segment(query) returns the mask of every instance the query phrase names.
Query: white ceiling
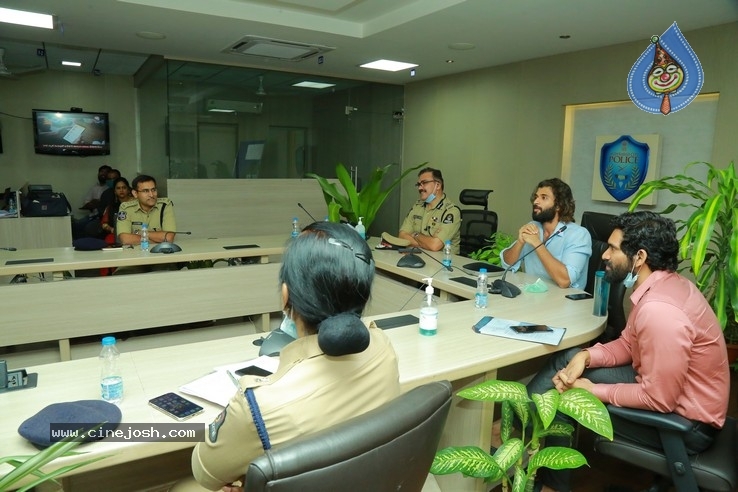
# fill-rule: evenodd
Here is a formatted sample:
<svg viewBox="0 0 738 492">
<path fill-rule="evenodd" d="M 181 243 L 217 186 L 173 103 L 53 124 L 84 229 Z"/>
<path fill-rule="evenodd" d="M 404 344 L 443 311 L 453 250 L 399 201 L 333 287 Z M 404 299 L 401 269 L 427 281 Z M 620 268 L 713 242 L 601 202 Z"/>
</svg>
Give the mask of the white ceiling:
<svg viewBox="0 0 738 492">
<path fill-rule="evenodd" d="M 0 0 L 0 6 L 53 14 L 56 27 L 53 31 L 0 23 L 0 48 L 5 48 L 5 64 L 18 73 L 27 69 L 61 69 L 60 59 L 76 58 L 84 63 L 80 70 L 91 73 L 95 68 L 104 74 L 134 74 L 149 54 L 160 55 L 167 58 L 299 73 L 399 84 L 518 61 L 633 41 L 642 41 L 644 50 L 652 34 L 660 34 L 676 21 L 683 32 L 738 21 L 738 1 L 732 0 L 205 0 Z M 224 53 L 223 49 L 247 35 L 334 47 L 319 65 L 317 58 L 288 62 Z M 357 65 L 379 58 L 387 58 L 419 64 L 414 80 L 407 70 L 395 73 L 366 70 Z M 143 39 L 135 34 L 142 31 L 165 34 L 162 40 Z M 452 50 L 451 43 L 470 43 L 474 49 Z M 36 55 L 37 48 L 46 48 L 46 57 Z"/>
</svg>

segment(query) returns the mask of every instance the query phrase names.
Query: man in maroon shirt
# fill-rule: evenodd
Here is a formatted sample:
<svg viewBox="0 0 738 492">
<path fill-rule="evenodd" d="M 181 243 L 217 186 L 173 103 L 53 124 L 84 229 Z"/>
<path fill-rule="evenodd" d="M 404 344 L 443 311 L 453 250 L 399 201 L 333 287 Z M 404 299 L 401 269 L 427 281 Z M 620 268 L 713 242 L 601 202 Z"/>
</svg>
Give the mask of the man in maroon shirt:
<svg viewBox="0 0 738 492">
<path fill-rule="evenodd" d="M 727 356 L 723 334 L 717 318 L 702 294 L 693 283 L 676 273 L 679 246 L 673 221 L 651 212 L 624 213 L 614 220 L 614 230 L 608 241 L 609 247 L 602 256 L 606 264 L 606 278 L 612 282 L 623 281 L 626 287 L 634 287 L 631 297 L 633 308 L 621 336 L 617 340 L 582 350 L 573 349 L 557 353 L 528 385 L 529 393 L 542 393 L 554 387 L 562 392 L 575 387 L 587 389 L 605 403 L 666 413 L 674 412 L 694 422 L 693 431 L 684 438 L 689 453 L 697 453 L 710 446 L 717 430 L 723 426 L 726 417 L 730 382 Z M 657 433 L 612 416 L 614 433 L 656 447 L 662 446 Z M 569 491 L 569 470 L 540 469 L 539 475 L 545 490 Z M 549 438 L 546 444 L 550 446 L 568 446 L 568 438 Z M 568 420 L 566 416 L 559 414 L 557 418 Z"/>
</svg>

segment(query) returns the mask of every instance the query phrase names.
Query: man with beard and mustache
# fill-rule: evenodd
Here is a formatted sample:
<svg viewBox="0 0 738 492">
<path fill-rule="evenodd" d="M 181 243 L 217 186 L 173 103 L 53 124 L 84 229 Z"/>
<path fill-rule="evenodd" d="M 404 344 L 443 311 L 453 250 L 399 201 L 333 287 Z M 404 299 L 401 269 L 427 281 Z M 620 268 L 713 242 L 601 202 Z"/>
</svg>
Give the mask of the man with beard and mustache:
<svg viewBox="0 0 738 492">
<path fill-rule="evenodd" d="M 527 256 L 523 261 L 525 272 L 546 279 L 551 279 L 561 288 L 584 288 L 587 280 L 587 268 L 592 249 L 591 236 L 587 230 L 574 223 L 575 204 L 570 187 L 557 177 L 540 182 L 531 196 L 532 210 L 532 221 L 519 228 L 517 241 L 501 252 L 502 266 L 515 271 L 520 267 L 519 259 L 537 247 L 534 253 Z M 565 226 L 566 230 L 555 233 Z"/>
<path fill-rule="evenodd" d="M 613 283 L 623 281 L 627 288 L 634 287 L 630 298 L 634 306 L 619 339 L 582 350 L 577 348 L 556 353 L 526 387 L 529 393 L 542 393 L 555 387 L 560 393 L 572 388 L 585 388 L 607 404 L 681 415 L 694 423 L 693 430 L 684 438 L 689 453 L 698 453 L 709 447 L 718 429 L 722 428 L 726 417 L 730 385 L 730 379 L 724 338 L 717 318 L 702 294 L 692 282 L 676 273 L 679 247 L 674 222 L 653 212 L 632 212 L 614 218 L 614 229 L 608 241 L 609 248 L 601 255 L 606 264 L 606 279 Z M 611 414 L 615 434 L 639 441 L 645 445 L 660 448 L 662 443 L 656 430 L 634 425 Z M 554 471 L 542 468 L 538 474 L 545 490 L 569 491 L 569 470 Z M 546 446 L 570 446 L 569 437 L 547 437 Z M 556 419 L 573 423 L 569 417 L 557 413 Z"/>
</svg>

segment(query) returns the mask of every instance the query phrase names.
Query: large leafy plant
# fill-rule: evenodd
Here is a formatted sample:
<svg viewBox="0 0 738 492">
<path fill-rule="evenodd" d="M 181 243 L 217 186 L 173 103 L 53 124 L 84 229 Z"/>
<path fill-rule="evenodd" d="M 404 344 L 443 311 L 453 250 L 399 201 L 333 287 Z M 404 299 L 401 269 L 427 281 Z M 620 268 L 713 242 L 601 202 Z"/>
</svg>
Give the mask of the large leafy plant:
<svg viewBox="0 0 738 492">
<path fill-rule="evenodd" d="M 612 424 L 606 408 L 602 402 L 586 390 L 575 388 L 560 394 L 554 388 L 541 395 L 533 394 L 530 399 L 524 385 L 517 382 L 491 380 L 460 391 L 457 395 L 470 400 L 496 402 L 501 402 L 501 437 L 503 444 L 492 455 L 476 446 L 448 447 L 437 452 L 430 472 L 437 475 L 461 472 L 466 477 L 481 478 L 488 482 L 502 481 L 505 491 L 511 486 L 514 492 L 532 491 L 537 470 L 544 467 L 556 470 L 574 468 L 587 464 L 586 458 L 577 450 L 566 447 L 546 447 L 541 449 L 541 440 L 547 436 L 571 436 L 574 429 L 571 425 L 552 421 L 557 411 L 572 417 L 582 425 L 611 440 L 613 436 Z M 511 436 L 515 415 L 521 424 L 521 438 Z M 523 457 L 527 454 L 529 458 L 526 465 Z"/>
<path fill-rule="evenodd" d="M 34 477 L 25 485 L 19 488 L 17 492 L 24 492 L 32 489 L 36 486 L 45 482 L 52 481 L 61 487 L 56 478 L 79 468 L 103 459 L 107 456 L 93 458 L 70 465 L 61 467 L 49 473 L 42 472 L 41 468 L 58 457 L 84 454 L 72 450 L 83 441 L 71 434 L 69 437 L 57 442 L 33 455 L 10 456 L 0 457 L 0 465 L 7 464 L 14 468 L 4 475 L 0 475 L 0 491 L 8 490 L 17 485 L 19 481 L 30 475 Z M 99 428 L 102 424 L 93 428 L 93 430 Z"/>
<path fill-rule="evenodd" d="M 675 219 L 680 240 L 680 257 L 689 261 L 689 267 L 693 273 L 698 287 L 713 308 L 728 338 L 731 330 L 737 332 L 738 320 L 738 182 L 733 161 L 725 169 L 719 169 L 707 162 L 692 162 L 686 166 L 684 173 L 665 177 L 644 183 L 634 197 L 628 210 L 634 210 L 643 198 L 661 189 L 691 200 L 671 204 L 659 213 L 668 214 L 679 208 L 689 210 L 689 219 Z M 700 179 L 687 175 L 688 170 L 696 166 L 706 167 L 706 179 Z"/>
<path fill-rule="evenodd" d="M 360 216 L 367 231 L 375 218 L 377 213 L 391 191 L 410 173 L 427 164 L 423 163 L 406 170 L 386 188 L 381 188 L 385 176 L 395 164 L 390 164 L 384 167 L 378 167 L 372 173 L 367 182 L 360 191 L 357 190 L 346 167 L 340 162 L 336 167 L 336 177 L 345 191 L 341 192 L 335 184 L 316 174 L 310 173 L 305 175 L 317 180 L 321 186 L 328 209 L 330 222 L 339 222 L 341 217 L 350 223 L 356 225 Z"/>
</svg>

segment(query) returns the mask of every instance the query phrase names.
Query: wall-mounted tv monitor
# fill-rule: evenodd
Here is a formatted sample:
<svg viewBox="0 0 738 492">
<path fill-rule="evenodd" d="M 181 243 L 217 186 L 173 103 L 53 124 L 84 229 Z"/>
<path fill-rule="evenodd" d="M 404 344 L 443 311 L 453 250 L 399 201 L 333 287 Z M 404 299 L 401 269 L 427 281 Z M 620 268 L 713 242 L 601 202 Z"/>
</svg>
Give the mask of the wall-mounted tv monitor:
<svg viewBox="0 0 738 492">
<path fill-rule="evenodd" d="M 35 152 L 41 154 L 83 156 L 98 155 L 110 155 L 109 121 L 108 113 L 46 110 L 34 109 L 33 114 L 34 140 Z"/>
</svg>

